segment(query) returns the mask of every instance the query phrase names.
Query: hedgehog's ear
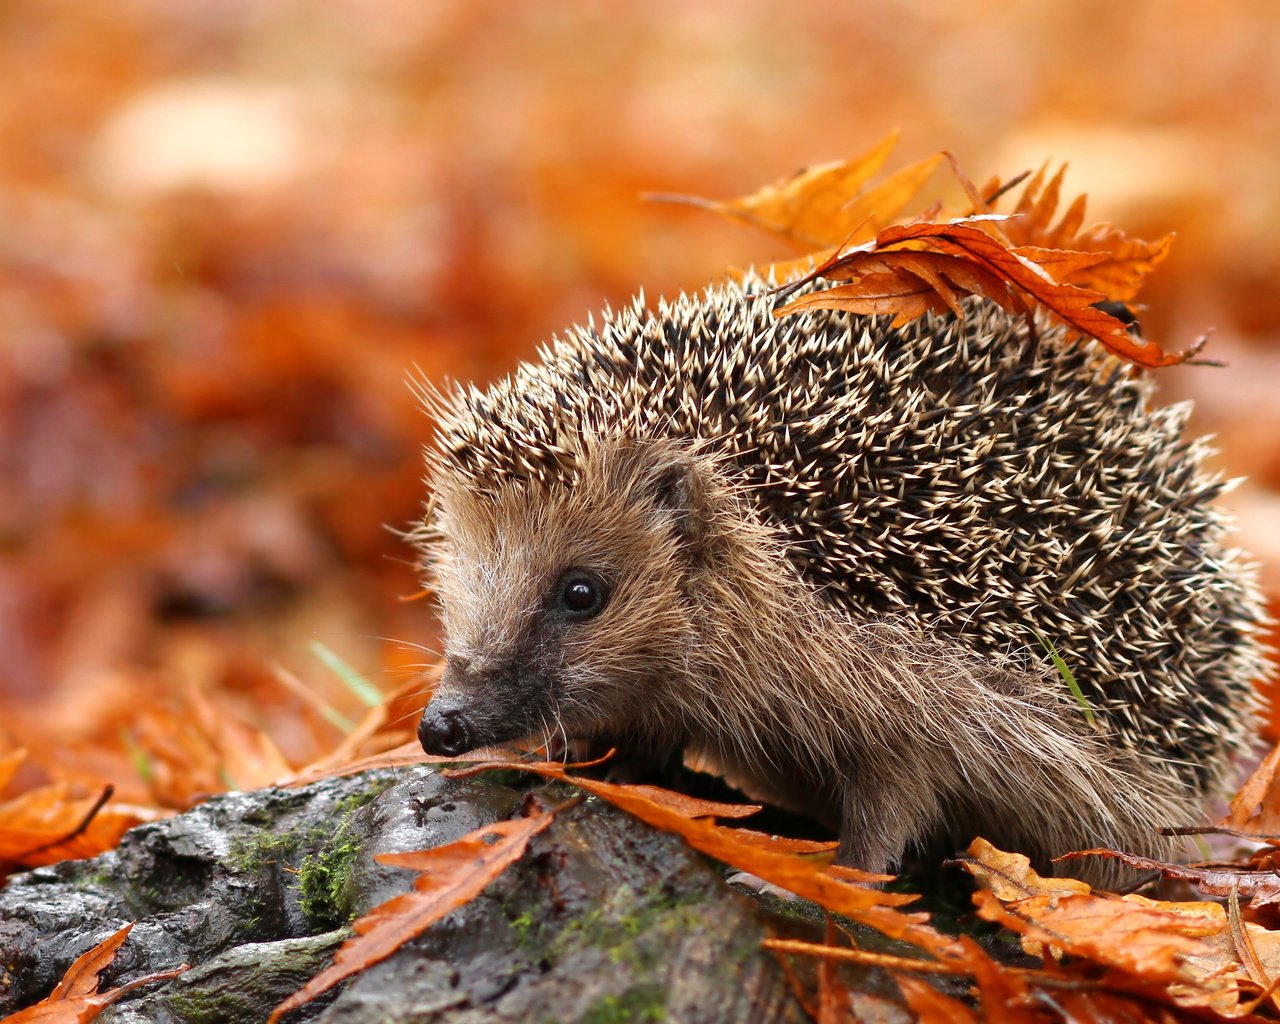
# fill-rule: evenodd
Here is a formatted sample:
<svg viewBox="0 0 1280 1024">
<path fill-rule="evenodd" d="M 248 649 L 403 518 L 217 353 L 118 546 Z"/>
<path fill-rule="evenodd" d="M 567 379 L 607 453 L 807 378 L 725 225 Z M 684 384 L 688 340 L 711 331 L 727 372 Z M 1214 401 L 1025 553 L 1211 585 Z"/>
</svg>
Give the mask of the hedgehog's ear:
<svg viewBox="0 0 1280 1024">
<path fill-rule="evenodd" d="M 683 452 L 673 452 L 666 455 L 655 467 L 648 480 L 649 491 L 657 507 L 669 514 L 677 535 L 695 551 L 700 551 L 708 535 L 710 520 L 707 481 L 696 459 Z"/>
</svg>

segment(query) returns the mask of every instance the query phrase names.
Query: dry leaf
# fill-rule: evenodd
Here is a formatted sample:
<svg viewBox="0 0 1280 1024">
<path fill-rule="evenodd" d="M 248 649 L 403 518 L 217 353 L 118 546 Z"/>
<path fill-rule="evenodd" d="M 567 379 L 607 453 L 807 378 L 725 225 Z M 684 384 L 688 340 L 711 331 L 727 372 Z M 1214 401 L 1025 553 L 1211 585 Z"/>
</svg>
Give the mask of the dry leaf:
<svg viewBox="0 0 1280 1024">
<path fill-rule="evenodd" d="M 7 1017 L 0 1024 L 85 1024 L 98 1016 L 104 1009 L 129 992 L 143 985 L 176 977 L 189 969 L 186 964 L 174 969 L 150 974 L 102 993 L 97 992 L 100 973 L 111 964 L 133 926 L 131 922 L 76 959 L 48 998 Z"/>
<path fill-rule="evenodd" d="M 1120 861 L 1139 870 L 1157 872 L 1166 878 L 1177 879 L 1193 883 L 1203 895 L 1224 898 L 1234 893 L 1248 898 L 1250 907 L 1255 909 L 1270 905 L 1280 904 L 1280 876 L 1273 870 L 1258 871 L 1228 866 L 1192 866 L 1171 864 L 1131 854 L 1100 848 L 1069 853 L 1059 860 L 1065 861 L 1087 856 L 1097 856 Z"/>
<path fill-rule="evenodd" d="M 961 863 L 987 888 L 973 895 L 980 916 L 1022 935 L 1026 951 L 1037 956 L 1047 950 L 1111 969 L 1109 985 L 1154 994 L 1174 1005 L 1204 1009 L 1232 1019 L 1251 1014 L 1253 1000 L 1262 987 L 1258 979 L 1276 977 L 1280 967 L 1280 935 L 1256 925 L 1236 921 L 1239 940 L 1223 907 L 1209 902 L 1159 902 L 1135 894 L 1119 897 L 1095 894 L 1080 881 L 1039 877 L 1023 856 L 1001 852 L 980 839 L 973 844 Z M 1241 964 L 1246 957 L 1252 966 L 1247 971 Z"/>
<path fill-rule="evenodd" d="M 875 188 L 862 190 L 883 164 L 899 138 L 896 130 L 859 157 L 805 168 L 791 176 L 768 185 L 747 196 L 725 202 L 685 196 L 652 195 L 647 198 L 696 206 L 727 216 L 776 235 L 811 250 L 858 243 L 889 224 L 916 195 L 943 160 L 941 153 L 899 170 Z"/>
<path fill-rule="evenodd" d="M 1277 777 L 1277 771 L 1280 767 L 1280 745 L 1276 745 L 1261 762 L 1231 802 L 1227 822 L 1232 828 L 1266 834 L 1280 833 L 1280 781 Z"/>
<path fill-rule="evenodd" d="M 419 871 L 413 890 L 377 906 L 353 923 L 357 935 L 345 942 L 336 953 L 333 964 L 276 1007 L 269 1018 L 269 1024 L 369 966 L 383 960 L 444 916 L 474 898 L 495 878 L 522 856 L 531 838 L 547 828 L 557 812 L 553 810 L 530 817 L 499 822 L 478 829 L 453 842 L 428 850 L 375 856 L 379 863 Z"/>
<path fill-rule="evenodd" d="M 166 811 L 120 803 L 102 803 L 99 797 L 71 797 L 68 783 L 56 782 L 24 793 L 0 804 L 0 876 L 7 867 L 29 867 L 94 856 L 116 846 L 124 832 L 138 824 L 165 816 Z"/>
<path fill-rule="evenodd" d="M 1083 195 L 1076 198 L 1055 226 L 1052 222 L 1056 213 L 1066 167 L 1064 163 L 1052 178 L 1044 184 L 1044 167 L 1027 184 L 1010 219 L 1002 228 L 1014 246 L 1078 251 L 1096 257 L 1094 261 L 1055 275 L 1059 281 L 1096 291 L 1111 300 L 1127 302 L 1135 297 L 1147 275 L 1166 258 L 1172 244 L 1171 234 L 1152 242 L 1131 238 L 1109 225 L 1097 225 L 1081 233 L 1088 198 Z"/>
<path fill-rule="evenodd" d="M 920 1024 L 977 1024 L 977 1018 L 971 1009 L 957 999 L 944 994 L 924 980 L 896 972 L 893 976 L 901 991 L 908 1007 L 916 1016 Z"/>
<path fill-rule="evenodd" d="M 19 748 L 0 756 L 0 792 L 4 791 L 27 758 L 27 750 Z"/>
<path fill-rule="evenodd" d="M 857 304 L 865 286 L 879 303 L 885 300 L 883 274 L 898 272 L 928 284 L 935 297 L 921 297 L 919 289 L 904 289 L 905 301 L 894 322 L 900 324 L 916 318 L 929 309 L 958 308 L 956 297 L 946 283 L 993 300 L 1012 313 L 1025 311 L 1024 295 L 1074 332 L 1096 339 L 1112 353 L 1149 369 L 1183 362 L 1192 357 L 1198 349 L 1176 355 L 1165 354 L 1155 343 L 1132 337 L 1124 323 L 1094 305 L 1107 297 L 1099 292 L 1055 280 L 1048 266 L 1090 267 L 1089 258 L 1032 247 L 1011 247 L 984 228 L 993 218 L 983 215 L 936 223 L 928 222 L 891 227 L 879 232 L 874 241 L 836 254 L 806 278 L 788 287 L 783 294 L 815 278 L 850 282 L 844 286 L 807 293 L 776 311 L 778 317 L 809 309 L 844 309 L 861 311 Z M 925 252 L 944 257 L 923 263 L 920 258 Z"/>
<path fill-rule="evenodd" d="M 699 809 L 686 798 L 654 787 L 634 787 L 569 775 L 562 764 L 552 763 L 502 762 L 478 764 L 455 774 L 466 775 L 497 769 L 515 769 L 567 782 L 596 795 L 659 829 L 680 834 L 690 846 L 712 857 L 837 912 L 853 917 L 870 908 L 895 906 L 914 901 L 915 897 L 865 887 L 865 883 L 888 880 L 891 876 L 877 875 L 829 864 L 812 857 L 798 856 L 791 840 L 777 839 L 748 831 L 718 826 L 703 817 L 690 816 Z"/>
<path fill-rule="evenodd" d="M 883 164 L 897 136 L 891 135 L 854 160 L 810 168 L 739 199 L 721 202 L 683 197 L 658 197 L 698 206 L 756 226 L 808 248 L 809 256 L 770 267 L 775 280 L 806 273 L 802 283 L 818 277 L 845 283 L 808 294 L 777 311 L 779 316 L 810 309 L 836 309 L 861 314 L 890 314 L 898 327 L 929 312 L 961 314 L 961 300 L 968 295 L 982 295 L 1014 314 L 1028 314 L 1033 302 L 1076 334 L 1096 339 L 1115 355 L 1149 369 L 1189 361 L 1199 349 L 1168 355 L 1155 343 L 1132 337 L 1126 324 L 1097 306 L 1104 301 L 1131 301 L 1145 278 L 1168 254 L 1172 236 L 1145 243 L 1105 224 L 1082 231 L 1087 199 L 1078 197 L 1055 224 L 1065 166 L 1046 182 L 1043 168 L 1026 185 L 1012 214 L 1003 217 L 992 212 L 1003 188 L 996 179 L 980 194 L 950 154 L 942 153 L 897 172 L 876 187 L 864 191 L 868 181 Z M 938 203 L 907 225 L 890 224 L 945 159 L 973 204 L 969 216 L 943 217 Z"/>
</svg>

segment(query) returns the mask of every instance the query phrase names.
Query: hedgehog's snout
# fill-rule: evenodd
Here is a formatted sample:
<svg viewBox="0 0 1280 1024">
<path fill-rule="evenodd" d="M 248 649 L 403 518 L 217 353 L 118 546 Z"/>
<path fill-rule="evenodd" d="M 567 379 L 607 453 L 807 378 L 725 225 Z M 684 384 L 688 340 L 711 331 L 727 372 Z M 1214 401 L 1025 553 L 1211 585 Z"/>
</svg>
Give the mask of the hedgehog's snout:
<svg viewBox="0 0 1280 1024">
<path fill-rule="evenodd" d="M 518 684 L 521 677 L 508 663 L 493 664 L 492 659 L 454 655 L 449 656 L 438 687 L 424 711 L 417 732 L 425 753 L 444 756 L 457 756 L 484 746 L 513 739 L 528 732 L 526 714 L 536 695 L 522 690 Z"/>
<path fill-rule="evenodd" d="M 475 729 L 467 713 L 469 701 L 464 695 L 468 692 L 465 686 L 459 686 L 459 676 L 465 682 L 469 674 L 470 662 L 467 658 L 450 657 L 439 688 L 425 708 L 417 730 L 420 743 L 426 753 L 444 756 L 457 756 L 475 748 Z"/>
<path fill-rule="evenodd" d="M 417 730 L 419 740 L 426 753 L 443 756 L 457 756 L 473 749 L 472 731 L 461 709 L 447 705 L 440 707 L 434 699 L 425 709 Z"/>
</svg>

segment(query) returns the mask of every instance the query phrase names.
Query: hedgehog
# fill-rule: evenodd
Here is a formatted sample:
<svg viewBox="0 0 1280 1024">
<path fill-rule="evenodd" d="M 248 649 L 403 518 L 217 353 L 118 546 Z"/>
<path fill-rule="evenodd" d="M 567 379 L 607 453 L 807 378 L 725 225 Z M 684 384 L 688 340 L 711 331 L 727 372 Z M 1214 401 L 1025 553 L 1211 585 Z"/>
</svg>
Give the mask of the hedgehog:
<svg viewBox="0 0 1280 1024">
<path fill-rule="evenodd" d="M 430 499 L 414 535 L 442 609 L 445 668 L 417 732 L 427 753 L 450 756 L 522 738 L 617 749 L 620 763 L 656 772 L 676 763 L 711 765 L 748 794 L 811 817 L 838 835 L 836 862 L 875 873 L 896 869 L 907 854 L 941 842 L 960 849 L 978 834 L 1043 866 L 1066 851 L 1103 846 L 1151 856 L 1172 855 L 1158 828 L 1190 823 L 1222 792 L 1254 732 L 1255 680 L 1265 676 L 1262 606 L 1251 565 L 1223 541 L 1230 524 L 1213 502 L 1228 484 L 1206 469 L 1207 441 L 1182 438 L 1190 404 L 1153 407 L 1151 378 L 1048 324 L 1013 316 L 984 299 L 895 328 L 888 319 L 823 310 L 776 318 L 773 281 L 751 276 L 650 307 L 643 299 L 570 329 L 492 387 L 422 388 L 438 430 L 427 456 Z M 1113 870 L 1095 858 L 1076 874 L 1105 880 Z"/>
</svg>

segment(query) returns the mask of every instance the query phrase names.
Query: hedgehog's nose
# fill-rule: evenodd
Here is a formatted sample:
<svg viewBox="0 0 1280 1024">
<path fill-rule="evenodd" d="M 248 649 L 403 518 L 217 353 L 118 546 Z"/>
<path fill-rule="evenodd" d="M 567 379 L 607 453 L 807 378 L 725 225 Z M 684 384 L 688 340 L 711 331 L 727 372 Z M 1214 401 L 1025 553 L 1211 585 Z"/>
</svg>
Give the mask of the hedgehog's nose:
<svg viewBox="0 0 1280 1024">
<path fill-rule="evenodd" d="M 430 703 L 425 710 L 417 730 L 420 743 L 426 753 L 452 757 L 464 753 L 472 748 L 471 732 L 461 712 L 455 709 L 436 710 Z"/>
</svg>

